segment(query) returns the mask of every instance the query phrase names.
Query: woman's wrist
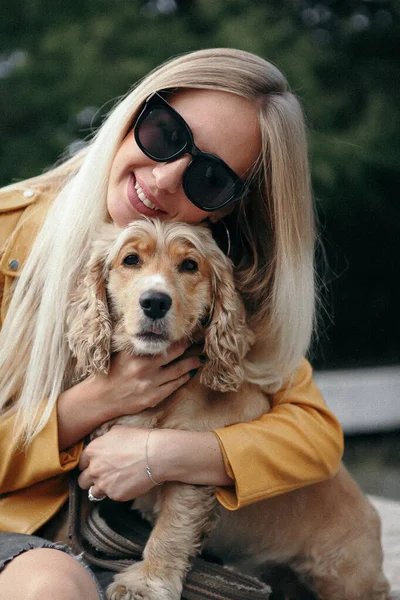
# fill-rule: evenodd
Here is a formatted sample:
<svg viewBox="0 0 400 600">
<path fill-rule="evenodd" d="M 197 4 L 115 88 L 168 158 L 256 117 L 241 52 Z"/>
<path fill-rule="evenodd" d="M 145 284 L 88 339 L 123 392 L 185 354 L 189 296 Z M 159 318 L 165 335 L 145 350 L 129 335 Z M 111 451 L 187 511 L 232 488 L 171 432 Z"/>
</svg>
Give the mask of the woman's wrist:
<svg viewBox="0 0 400 600">
<path fill-rule="evenodd" d="M 162 429 L 152 431 L 148 441 L 148 461 L 152 475 L 156 481 L 179 481 L 191 484 L 225 486 L 233 485 L 233 481 L 227 474 L 225 468 L 219 441 L 213 432 L 204 432 Z"/>
<path fill-rule="evenodd" d="M 64 450 L 85 437 L 100 425 L 106 421 L 118 416 L 113 409 L 113 405 L 108 399 L 102 376 L 92 376 L 60 394 L 57 405 L 58 430 L 59 442 L 59 449 Z"/>
</svg>

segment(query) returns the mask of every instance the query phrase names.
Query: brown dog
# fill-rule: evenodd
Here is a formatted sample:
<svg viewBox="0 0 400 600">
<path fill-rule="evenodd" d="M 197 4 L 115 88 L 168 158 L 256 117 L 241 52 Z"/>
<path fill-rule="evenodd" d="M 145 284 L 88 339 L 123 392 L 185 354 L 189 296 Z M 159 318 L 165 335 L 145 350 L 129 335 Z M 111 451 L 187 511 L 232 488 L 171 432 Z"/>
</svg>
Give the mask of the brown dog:
<svg viewBox="0 0 400 600">
<path fill-rule="evenodd" d="M 111 225 L 105 226 L 69 308 L 69 343 L 75 359 L 66 384 L 99 371 L 107 372 L 111 352 L 125 351 L 151 355 L 163 352 L 175 341 L 185 338 L 192 340 L 204 336 L 207 362 L 188 384 L 156 407 L 113 422 L 148 428 L 161 427 L 192 430 L 208 430 L 255 419 L 270 409 L 267 398 L 261 390 L 246 381 L 242 362 L 254 338 L 247 326 L 244 306 L 235 288 L 231 263 L 218 248 L 206 227 L 146 220 L 139 220 L 123 230 Z M 384 600 L 388 598 L 388 584 L 383 574 L 379 518 L 343 465 L 335 478 L 234 511 L 217 506 L 213 487 L 168 482 L 134 501 L 134 506 L 145 515 L 153 514 L 154 527 L 144 551 L 143 561 L 135 564 L 116 576 L 107 592 L 111 600 L 177 600 L 181 597 L 182 583 L 193 558 L 204 547 L 227 564 L 265 580 L 272 564 L 286 564 L 323 600 Z"/>
</svg>

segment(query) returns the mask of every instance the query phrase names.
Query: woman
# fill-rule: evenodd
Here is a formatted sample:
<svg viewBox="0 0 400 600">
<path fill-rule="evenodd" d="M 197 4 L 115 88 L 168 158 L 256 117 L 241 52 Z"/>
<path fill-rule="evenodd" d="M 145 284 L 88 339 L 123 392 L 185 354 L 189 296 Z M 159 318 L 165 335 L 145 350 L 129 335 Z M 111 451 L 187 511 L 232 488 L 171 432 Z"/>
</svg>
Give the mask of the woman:
<svg viewBox="0 0 400 600">
<path fill-rule="evenodd" d="M 302 111 L 279 70 L 256 55 L 230 49 L 196 51 L 166 63 L 147 76 L 110 114 L 87 149 L 47 174 L 5 189 L 0 199 L 4 212 L 1 222 L 3 253 L 1 266 L 4 279 L 3 318 L 9 304 L 1 335 L 0 374 L 2 416 L 1 421 L 0 531 L 30 534 L 38 532 L 66 502 L 68 473 L 79 463 L 79 484 L 94 499 L 129 500 L 149 490 L 157 482 L 173 480 L 218 486 L 218 500 L 230 510 L 328 478 L 337 471 L 342 451 L 342 435 L 338 423 L 326 407 L 312 380 L 311 369 L 305 358 L 314 322 L 314 225 Z M 88 378 L 72 388 L 63 389 L 63 374 L 70 355 L 65 343 L 65 315 L 67 300 L 85 263 L 98 224 L 110 219 L 122 227 L 141 215 L 196 223 L 208 219 L 211 224 L 224 221 L 230 232 L 236 276 L 257 341 L 248 359 L 247 377 L 268 392 L 273 410 L 251 424 L 240 424 L 213 432 L 153 431 L 147 443 L 151 477 L 146 471 L 145 446 L 149 431 L 116 427 L 83 449 L 83 438 L 107 419 L 155 405 L 188 381 L 194 369 L 202 367 L 199 351 L 177 343 L 165 358 L 158 361 L 119 353 L 113 359 L 109 375 Z M 0 574 L 0 589 L 7 598 L 25 597 L 28 588 L 33 598 L 98 598 L 96 583 L 71 555 L 37 539 L 1 534 L 0 539 L 1 557 L 6 566 Z M 29 568 L 29 583 L 19 576 Z M 164 141 L 165 131 L 173 134 Z"/>
</svg>

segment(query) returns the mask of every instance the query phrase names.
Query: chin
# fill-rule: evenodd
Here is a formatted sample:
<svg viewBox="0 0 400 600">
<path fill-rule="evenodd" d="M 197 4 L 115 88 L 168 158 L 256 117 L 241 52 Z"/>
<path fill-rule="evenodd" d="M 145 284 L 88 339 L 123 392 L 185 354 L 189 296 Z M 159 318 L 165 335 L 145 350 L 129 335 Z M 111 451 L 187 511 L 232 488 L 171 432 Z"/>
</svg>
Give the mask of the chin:
<svg viewBox="0 0 400 600">
<path fill-rule="evenodd" d="M 133 351 L 135 354 L 142 355 L 157 355 L 166 352 L 169 348 L 171 344 L 170 340 L 168 338 L 160 336 L 136 335 L 132 341 Z"/>
</svg>

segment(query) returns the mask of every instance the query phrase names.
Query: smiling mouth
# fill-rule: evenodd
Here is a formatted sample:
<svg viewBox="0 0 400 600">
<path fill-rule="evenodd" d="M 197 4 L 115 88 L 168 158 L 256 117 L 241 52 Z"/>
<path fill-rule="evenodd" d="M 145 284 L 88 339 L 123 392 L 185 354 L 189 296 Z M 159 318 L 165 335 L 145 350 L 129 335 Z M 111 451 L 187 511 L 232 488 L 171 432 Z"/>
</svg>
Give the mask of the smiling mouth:
<svg viewBox="0 0 400 600">
<path fill-rule="evenodd" d="M 158 207 L 156 206 L 149 200 L 140 186 L 136 180 L 134 186 L 138 197 L 143 204 L 148 208 L 159 211 Z"/>
</svg>

